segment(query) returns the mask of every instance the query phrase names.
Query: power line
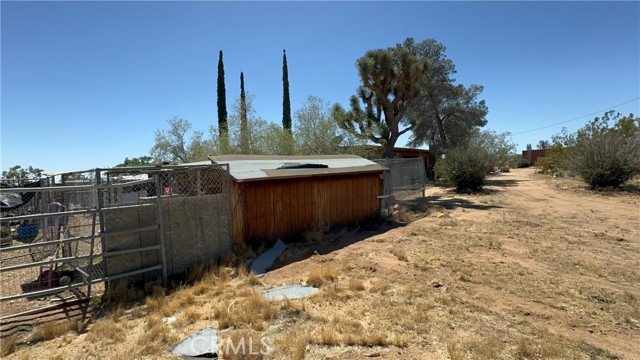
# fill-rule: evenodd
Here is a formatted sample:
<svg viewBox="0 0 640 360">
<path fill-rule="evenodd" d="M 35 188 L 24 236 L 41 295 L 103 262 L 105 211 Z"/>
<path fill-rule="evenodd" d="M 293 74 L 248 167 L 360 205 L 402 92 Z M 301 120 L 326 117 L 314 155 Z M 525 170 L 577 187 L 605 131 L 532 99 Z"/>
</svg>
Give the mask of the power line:
<svg viewBox="0 0 640 360">
<path fill-rule="evenodd" d="M 570 122 L 581 119 L 586 117 L 595 115 L 615 108 L 635 101 L 640 100 L 640 97 L 627 101 L 610 107 L 609 107 L 605 109 L 599 110 L 589 114 L 578 117 L 568 120 L 553 124 L 538 128 L 517 133 L 511 134 L 514 135 L 519 135 L 540 130 L 552 127 Z"/>
</svg>

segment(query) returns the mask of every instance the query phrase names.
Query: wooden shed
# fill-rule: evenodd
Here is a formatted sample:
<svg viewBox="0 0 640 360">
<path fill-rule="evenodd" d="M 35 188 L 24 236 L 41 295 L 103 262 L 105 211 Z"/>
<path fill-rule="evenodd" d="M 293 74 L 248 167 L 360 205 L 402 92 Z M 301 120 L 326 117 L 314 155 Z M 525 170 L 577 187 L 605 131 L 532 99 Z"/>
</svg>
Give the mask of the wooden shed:
<svg viewBox="0 0 640 360">
<path fill-rule="evenodd" d="M 351 225 L 377 216 L 380 212 L 380 196 L 383 190 L 382 175 L 386 168 L 366 159 L 352 155 L 316 156 L 274 156 L 227 155 L 210 157 L 211 162 L 218 164 L 228 164 L 232 179 L 232 204 L 234 242 L 256 245 L 262 243 L 268 244 L 280 239 L 289 238 L 308 230 L 316 229 L 321 231 L 337 226 Z"/>
</svg>

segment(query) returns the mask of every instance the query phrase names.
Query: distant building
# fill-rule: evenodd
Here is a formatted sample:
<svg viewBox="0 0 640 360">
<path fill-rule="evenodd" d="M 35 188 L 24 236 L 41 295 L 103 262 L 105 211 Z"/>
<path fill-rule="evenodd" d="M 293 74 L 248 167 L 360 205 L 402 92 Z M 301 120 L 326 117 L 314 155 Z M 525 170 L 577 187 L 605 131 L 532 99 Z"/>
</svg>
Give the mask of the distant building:
<svg viewBox="0 0 640 360">
<path fill-rule="evenodd" d="M 526 150 L 522 151 L 522 155 L 524 159 L 528 161 L 529 165 L 532 166 L 536 165 L 539 158 L 542 158 L 546 156 L 546 153 L 547 149 L 538 149 L 534 150 L 532 149 L 530 150 Z"/>
</svg>

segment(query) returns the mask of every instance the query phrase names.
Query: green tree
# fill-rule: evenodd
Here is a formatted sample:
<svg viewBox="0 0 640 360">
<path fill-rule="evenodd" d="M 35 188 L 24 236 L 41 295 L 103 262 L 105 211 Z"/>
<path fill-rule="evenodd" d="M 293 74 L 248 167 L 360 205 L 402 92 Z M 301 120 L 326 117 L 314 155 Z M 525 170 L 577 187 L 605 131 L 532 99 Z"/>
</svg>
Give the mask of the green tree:
<svg viewBox="0 0 640 360">
<path fill-rule="evenodd" d="M 240 150 L 242 154 L 249 154 L 250 150 L 249 139 L 249 134 L 247 114 L 247 109 L 245 92 L 244 83 L 244 77 L 243 72 L 241 72 L 240 79 L 241 83 L 240 104 Z"/>
<path fill-rule="evenodd" d="M 411 49 L 414 44 L 413 39 L 409 38 L 402 44 L 397 44 L 394 48 L 370 50 L 366 52 L 364 56 L 356 61 L 356 65 L 361 83 L 356 95 L 350 97 L 350 108 L 348 112 L 338 104 L 334 105 L 333 113 L 341 128 L 361 138 L 383 146 L 384 150 L 383 157 L 393 157 L 393 149 L 399 137 L 413 129 L 415 124 L 407 122 L 405 114 L 409 103 L 419 94 L 418 89 L 419 80 L 423 78 L 428 68 L 427 62 L 417 56 Z"/>
<path fill-rule="evenodd" d="M 38 179 L 42 177 L 44 170 L 39 168 L 36 168 L 32 166 L 28 166 L 28 168 L 23 168 L 19 164 L 11 167 L 7 170 L 2 172 L 2 179 L 28 180 L 31 179 Z"/>
<path fill-rule="evenodd" d="M 155 143 L 150 152 L 155 161 L 160 162 L 166 161 L 172 164 L 176 164 L 207 160 L 207 156 L 216 153 L 216 142 L 212 139 L 206 139 L 201 131 L 191 131 L 192 125 L 188 120 L 175 118 L 168 120 L 169 126 L 169 130 L 157 130 L 155 136 Z"/>
<path fill-rule="evenodd" d="M 498 168 L 507 168 L 512 165 L 512 161 L 517 149 L 516 144 L 512 141 L 511 134 L 508 132 L 498 133 L 492 130 L 484 130 L 482 131 L 475 129 L 470 136 L 469 141 L 473 146 L 484 150 L 488 157 L 488 162 L 491 170 Z"/>
<path fill-rule="evenodd" d="M 484 88 L 479 85 L 473 85 L 466 87 L 460 84 L 456 85 L 453 76 L 456 72 L 454 62 L 445 56 L 446 47 L 432 38 L 418 43 L 411 43 L 409 49 L 418 58 L 428 63 L 427 70 L 421 78 L 418 85 L 419 93 L 411 103 L 407 112 L 408 122 L 415 125 L 410 140 L 410 145 L 415 146 L 427 144 L 429 148 L 436 151 L 449 149 L 466 143 L 467 139 L 472 135 L 475 129 L 485 126 L 487 122 L 485 118 L 488 110 L 484 100 L 477 100 Z"/>
<path fill-rule="evenodd" d="M 290 98 L 289 87 L 288 72 L 288 68 L 286 54 L 286 50 L 283 50 L 283 65 L 282 69 L 283 91 L 283 115 L 282 120 L 284 132 L 284 136 L 287 138 L 292 138 L 292 132 L 291 128 L 292 122 L 291 113 Z M 284 153 L 291 154 L 293 150 L 292 148 L 286 148 Z M 287 144 L 292 144 L 291 140 L 286 139 Z"/>
<path fill-rule="evenodd" d="M 536 144 L 537 149 L 546 149 L 550 147 L 551 147 L 551 143 L 547 140 L 540 140 L 537 145 Z"/>
<path fill-rule="evenodd" d="M 361 140 L 349 133 L 339 128 L 336 121 L 331 115 L 330 105 L 319 97 L 315 96 L 308 96 L 303 106 L 294 113 L 294 117 L 295 121 L 294 125 L 295 153 L 306 155 L 317 154 L 338 154 L 359 145 L 364 145 L 365 141 Z"/>
<path fill-rule="evenodd" d="M 153 165 L 153 157 L 149 156 L 143 156 L 139 157 L 135 157 L 130 159 L 127 156 L 124 161 L 116 166 L 117 167 L 125 167 L 140 166 Z"/>
<path fill-rule="evenodd" d="M 229 129 L 230 133 L 229 142 L 229 153 L 252 154 L 282 154 L 286 146 L 285 142 L 284 131 L 281 127 L 262 118 L 258 115 L 253 105 L 255 97 L 252 93 L 246 92 L 244 99 L 236 98 L 229 117 Z M 246 123 L 246 135 L 242 136 L 241 131 L 244 116 Z M 243 150 L 243 141 L 246 141 L 246 149 Z"/>
<path fill-rule="evenodd" d="M 223 54 L 222 49 L 219 52 L 218 68 L 217 83 L 217 100 L 218 118 L 219 138 L 221 143 L 220 146 L 223 152 L 228 148 L 228 130 L 227 119 L 226 96 L 225 77 L 224 73 Z"/>
</svg>

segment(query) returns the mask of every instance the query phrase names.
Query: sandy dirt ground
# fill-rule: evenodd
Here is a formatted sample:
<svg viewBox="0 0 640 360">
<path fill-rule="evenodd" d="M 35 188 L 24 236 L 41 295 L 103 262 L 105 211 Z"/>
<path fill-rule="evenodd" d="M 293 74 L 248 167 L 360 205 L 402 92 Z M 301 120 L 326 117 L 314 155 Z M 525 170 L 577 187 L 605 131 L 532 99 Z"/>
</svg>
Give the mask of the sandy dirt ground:
<svg viewBox="0 0 640 360">
<path fill-rule="evenodd" d="M 596 359 L 640 359 L 640 193 L 636 187 L 614 192 L 591 192 L 575 179 L 557 179 L 535 174 L 533 169 L 519 169 L 490 177 L 482 193 L 458 194 L 447 188 L 430 187 L 419 210 L 396 215 L 400 218 L 414 220 L 406 225 L 374 224 L 332 233 L 301 243 L 293 243 L 263 279 L 245 282 L 256 290 L 292 283 L 317 283 L 321 290 L 317 295 L 261 313 L 261 321 L 247 320 L 246 328 L 273 340 L 273 352 L 262 357 L 268 359 Z M 86 333 L 29 345 L 19 345 L 11 357 L 22 358 L 44 353 L 65 358 L 118 358 L 124 354 L 141 359 L 167 355 L 139 352 L 145 333 L 150 331 L 151 302 L 123 312 L 111 326 L 128 333 L 113 351 L 113 342 L 91 339 L 92 327 Z M 180 321 L 162 328 L 176 339 L 207 326 L 223 328 L 219 315 L 206 316 L 199 313 L 218 314 L 215 307 L 243 309 L 242 292 L 224 292 L 202 283 L 170 296 L 188 299 L 171 308 Z"/>
</svg>

